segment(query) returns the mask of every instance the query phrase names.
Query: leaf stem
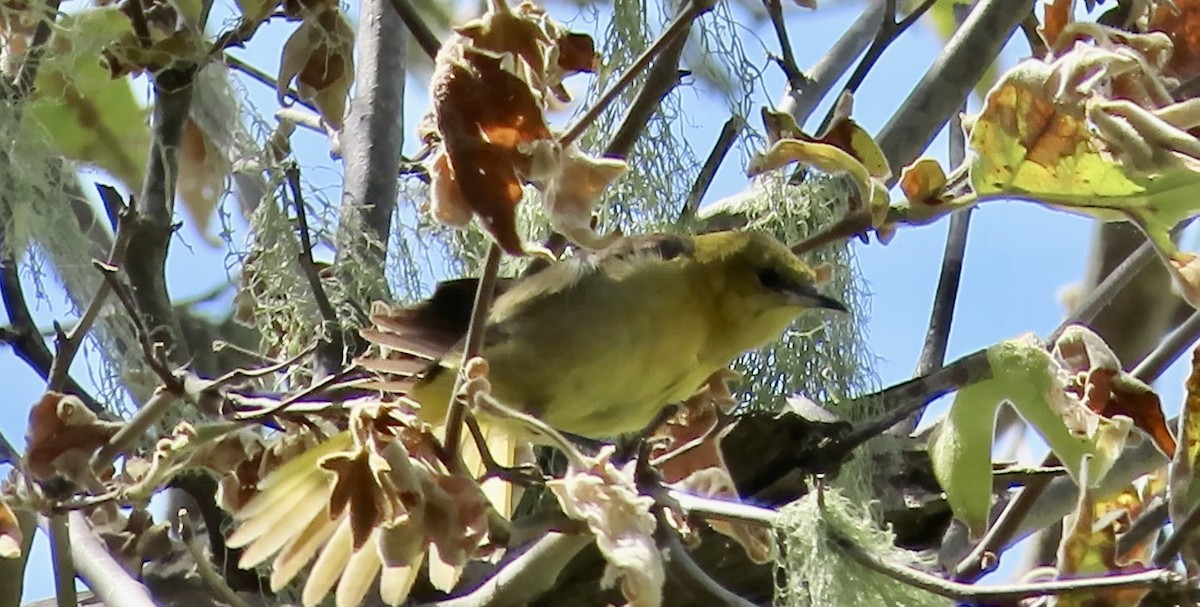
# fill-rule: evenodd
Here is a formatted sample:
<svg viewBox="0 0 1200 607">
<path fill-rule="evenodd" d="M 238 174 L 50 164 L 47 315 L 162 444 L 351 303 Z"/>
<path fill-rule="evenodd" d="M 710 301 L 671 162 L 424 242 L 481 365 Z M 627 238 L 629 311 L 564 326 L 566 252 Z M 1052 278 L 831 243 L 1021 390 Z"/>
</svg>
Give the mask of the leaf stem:
<svg viewBox="0 0 1200 607">
<path fill-rule="evenodd" d="M 503 253 L 499 246 L 493 242 L 490 246 L 484 265 L 483 272 L 478 284 L 466 338 L 466 345 L 451 395 L 445 423 L 445 445 L 447 449 L 457 451 L 460 444 L 463 418 L 466 413 L 464 405 L 458 395 L 462 382 L 462 370 L 471 359 L 481 354 L 486 330 L 486 322 L 498 278 L 499 264 Z"/>
</svg>

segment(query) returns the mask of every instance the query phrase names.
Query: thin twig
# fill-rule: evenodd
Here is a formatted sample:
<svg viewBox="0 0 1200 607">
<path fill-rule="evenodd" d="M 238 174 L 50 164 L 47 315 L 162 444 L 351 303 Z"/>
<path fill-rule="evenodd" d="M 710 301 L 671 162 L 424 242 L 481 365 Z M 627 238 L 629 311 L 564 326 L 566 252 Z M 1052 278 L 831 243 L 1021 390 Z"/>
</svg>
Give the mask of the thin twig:
<svg viewBox="0 0 1200 607">
<path fill-rule="evenodd" d="M 953 600 L 976 604 L 1007 603 L 1030 597 L 1119 589 L 1170 587 L 1182 582 L 1182 576 L 1172 571 L 1159 569 L 1130 574 L 1058 580 L 1047 582 L 990 586 L 980 586 L 951 581 L 917 570 L 885 561 L 869 553 L 848 538 L 837 536 L 831 538 L 836 547 L 862 566 L 901 582 Z"/>
<path fill-rule="evenodd" d="M 284 360 L 275 361 L 261 357 L 255 358 L 268 363 L 266 366 L 254 369 L 236 368 L 213 380 L 214 386 L 222 386 L 232 383 L 267 376 L 292 366 L 315 351 L 319 342 L 314 342 L 313 344 L 302 349 L 295 355 Z M 214 350 L 231 348 L 227 342 L 214 343 Z M 233 350 L 238 351 L 243 349 L 238 348 Z M 220 344 L 220 348 L 216 347 Z"/>
<path fill-rule="evenodd" d="M 9 101 L 19 101 L 27 98 L 32 91 L 41 65 L 41 61 L 46 45 L 52 34 L 52 28 L 58 16 L 61 0 L 47 0 L 45 4 L 45 15 L 38 22 L 33 36 L 25 53 L 25 58 L 9 92 Z"/>
<path fill-rule="evenodd" d="M 1150 503 L 1130 525 L 1127 531 L 1117 538 L 1116 555 L 1117 562 L 1128 562 L 1129 553 L 1154 534 L 1162 529 L 1169 519 L 1169 502 L 1160 495 L 1155 497 Z"/>
<path fill-rule="evenodd" d="M 704 518 L 730 522 L 746 523 L 764 527 L 773 527 L 778 523 L 779 513 L 772 509 L 739 502 L 734 502 L 691 494 L 675 489 L 666 488 L 655 495 L 656 502 L 669 507 L 677 506 L 689 514 L 695 514 Z"/>
<path fill-rule="evenodd" d="M 783 71 L 789 85 L 793 89 L 797 89 L 807 83 L 808 79 L 799 67 L 796 60 L 793 48 L 788 36 L 781 0 L 765 0 L 765 6 L 770 20 L 780 45 L 780 55 L 775 61 Z"/>
<path fill-rule="evenodd" d="M 663 100 L 680 82 L 679 62 L 690 30 L 690 21 L 685 31 L 678 34 L 674 40 L 664 48 L 648 71 L 646 79 L 638 93 L 629 106 L 624 117 L 605 148 L 603 156 L 624 159 L 630 155 L 637 141 L 644 131 L 651 117 L 661 108 Z"/>
<path fill-rule="evenodd" d="M 118 277 L 119 269 L 99 262 L 92 262 L 100 271 L 102 276 L 108 283 L 129 316 L 143 351 L 144 359 L 168 389 L 174 393 L 179 394 L 183 391 L 182 381 L 174 374 L 161 349 L 162 344 L 154 341 L 149 329 L 138 312 L 137 304 L 128 286 L 122 283 Z"/>
<path fill-rule="evenodd" d="M 466 337 L 466 345 L 452 392 L 445 422 L 445 447 L 456 452 L 460 443 L 463 417 L 466 413 L 464 405 L 457 396 L 462 383 L 462 370 L 468 361 L 482 353 L 483 340 L 486 332 L 486 323 L 497 281 L 502 251 L 497 244 L 492 243 L 484 263 L 483 273 L 478 283 L 471 318 Z"/>
<path fill-rule="evenodd" d="M 714 145 L 701 168 L 690 190 L 677 220 L 677 224 L 685 224 L 694 217 L 720 166 L 735 142 L 739 133 L 744 126 L 744 121 L 739 115 L 733 115 L 726 121 Z"/>
<path fill-rule="evenodd" d="M 48 526 L 50 539 L 56 598 L 58 607 L 77 607 L 78 601 L 75 585 L 75 579 L 76 573 L 71 551 L 71 540 L 68 525 L 67 515 L 63 514 L 50 515 Z"/>
<path fill-rule="evenodd" d="M 552 588 L 557 577 L 579 552 L 592 543 L 592 537 L 587 534 L 569 534 L 552 532 L 544 535 L 525 550 L 502 567 L 484 583 L 466 595 L 426 604 L 421 607 L 477 607 L 481 605 L 501 604 L 516 605 L 528 604 Z"/>
<path fill-rule="evenodd" d="M 4 225 L 0 224 L 0 297 L 11 325 L 11 333 L 4 339 L 13 349 L 15 354 L 44 379 L 49 379 L 54 360 L 54 356 L 42 338 L 30 312 L 20 278 L 18 264 L 10 247 L 6 246 Z M 106 411 L 101 404 L 68 375 L 65 391 L 79 397 L 92 412 L 101 414 Z"/>
<path fill-rule="evenodd" d="M 866 77 L 889 46 L 933 6 L 936 0 L 925 0 L 902 20 L 896 21 L 897 0 L 884 0 L 884 11 L 883 18 L 875 38 L 843 88 L 843 92 L 855 93 Z M 824 132 L 834 118 L 835 104 L 826 116 L 817 132 Z"/>
<path fill-rule="evenodd" d="M 975 3 L 970 14 L 945 45 L 941 54 L 878 134 L 877 141 L 891 167 L 900 167 L 909 163 L 920 154 L 962 104 L 974 86 L 992 65 L 1007 40 L 1030 9 L 1031 1 L 997 0 L 982 0 Z"/>
<path fill-rule="evenodd" d="M 141 0 L 127 0 L 127 4 L 130 8 L 129 16 L 140 47 L 144 49 L 150 47 L 152 43 L 152 39 L 147 20 Z"/>
<path fill-rule="evenodd" d="M 1200 338 L 1200 311 L 1194 311 L 1188 318 L 1163 339 L 1132 371 L 1132 375 L 1144 381 L 1152 381 L 1156 379 L 1172 364 L 1191 348 Z"/>
<path fill-rule="evenodd" d="M 873 0 L 866 3 L 866 7 L 861 14 L 842 34 L 821 59 L 808 70 L 803 85 L 799 87 L 789 86 L 785 96 L 779 104 L 779 109 L 789 113 L 795 118 L 798 124 L 804 124 L 815 109 L 850 67 L 854 60 L 867 48 L 874 37 L 881 20 L 889 18 L 884 13 L 884 3 L 880 0 Z"/>
<path fill-rule="evenodd" d="M 170 391 L 164 386 L 158 386 L 151 397 L 134 415 L 109 441 L 96 452 L 92 459 L 92 467 L 97 470 L 109 465 L 135 441 L 142 436 L 156 423 L 160 420 L 177 400 L 177 396 Z"/>
<path fill-rule="evenodd" d="M 254 80 L 274 90 L 277 88 L 277 80 L 265 72 L 235 56 L 225 53 L 222 58 L 226 65 L 239 71 Z M 321 112 L 312 102 L 302 98 L 296 90 L 289 87 L 284 95 L 292 102 L 305 108 L 316 114 Z M 319 131 L 324 133 L 323 128 Z"/>
<path fill-rule="evenodd" d="M 916 375 L 925 375 L 944 365 L 962 274 L 970 222 L 973 206 L 952 215 L 945 245 L 941 269 L 922 350 L 919 357 Z M 952 166 L 960 166 L 965 160 L 965 136 L 961 127 L 961 111 L 951 119 L 949 142 L 949 159 Z M 904 434 L 912 433 L 921 418 L 919 411 L 901 425 Z"/>
<path fill-rule="evenodd" d="M 1139 274 L 1155 258 L 1155 250 L 1148 240 L 1132 253 L 1106 276 L 1069 315 L 1047 338 L 1047 343 L 1053 343 L 1072 324 L 1088 324 L 1112 301 L 1112 297 Z"/>
<path fill-rule="evenodd" d="M 238 414 L 235 418 L 240 421 L 254 420 L 272 416 L 310 396 L 330 388 L 339 382 L 355 368 L 351 366 L 336 373 L 331 374 L 313 383 L 304 389 L 262 409 Z M 336 404 L 331 402 L 329 404 Z"/>
<path fill-rule="evenodd" d="M 1200 503 L 1196 503 L 1188 512 L 1182 521 L 1173 521 L 1174 533 L 1166 538 L 1153 553 L 1152 562 L 1156 567 L 1167 567 L 1178 554 L 1190 536 L 1194 535 L 1197 526 L 1200 522 Z"/>
<path fill-rule="evenodd" d="M 320 274 L 312 255 L 312 244 L 306 209 L 301 188 L 299 168 L 296 163 L 290 162 L 284 171 L 296 212 L 296 221 L 301 250 L 298 256 L 298 261 L 307 279 L 318 310 L 324 322 L 324 332 L 326 336 L 323 346 L 319 346 L 317 353 L 320 367 L 327 373 L 342 367 L 345 345 L 340 321 L 322 282 Z"/>
<path fill-rule="evenodd" d="M 99 316 L 110 292 L 109 282 L 101 282 L 78 322 L 68 335 L 64 336 L 56 342 L 56 352 L 47 381 L 47 390 L 60 391 L 65 384 L 67 373 L 82 344 L 83 339 Z M 109 185 L 97 184 L 97 189 L 106 207 L 116 209 L 117 227 L 107 261 L 108 265 L 119 266 L 123 263 L 131 232 L 126 227 L 136 212 L 133 199 L 127 206 L 117 191 Z M 129 0 L 136 5 L 138 0 Z"/>
<path fill-rule="evenodd" d="M 574 143 L 638 76 L 649 65 L 650 61 L 669 46 L 676 38 L 690 30 L 691 24 L 697 17 L 712 9 L 713 4 L 705 0 L 689 0 L 686 6 L 657 39 L 640 55 L 611 87 L 602 94 L 588 111 L 573 124 L 558 138 L 558 142 L 564 147 Z"/>
<path fill-rule="evenodd" d="M 856 398 L 853 402 L 872 403 L 882 409 L 884 413 L 855 427 L 851 432 L 837 441 L 837 449 L 847 453 L 866 441 L 885 432 L 938 397 L 970 384 L 990 378 L 992 373 L 986 349 L 974 352 L 930 373 L 874 393 Z"/>
<path fill-rule="evenodd" d="M 419 13 L 412 4 L 410 0 L 389 0 L 393 8 L 399 15 L 407 29 L 414 37 L 417 43 L 430 59 L 435 59 L 441 47 L 441 43 L 428 25 L 424 22 Z"/>
<path fill-rule="evenodd" d="M 669 556 L 668 563 L 670 572 L 676 575 L 680 584 L 691 591 L 701 604 L 720 605 L 735 607 L 754 607 L 753 603 L 728 590 L 706 573 L 695 561 L 680 540 L 678 531 L 668 523 L 662 512 L 663 508 L 659 507 L 656 512 L 657 526 Z"/>
<path fill-rule="evenodd" d="M 189 554 L 196 565 L 197 571 L 200 577 L 224 602 L 232 607 L 249 607 L 248 603 L 237 594 L 229 585 L 222 574 L 216 571 L 213 565 L 203 552 L 196 538 L 190 520 L 190 515 L 185 509 L 176 517 L 179 522 L 181 539 Z"/>
</svg>

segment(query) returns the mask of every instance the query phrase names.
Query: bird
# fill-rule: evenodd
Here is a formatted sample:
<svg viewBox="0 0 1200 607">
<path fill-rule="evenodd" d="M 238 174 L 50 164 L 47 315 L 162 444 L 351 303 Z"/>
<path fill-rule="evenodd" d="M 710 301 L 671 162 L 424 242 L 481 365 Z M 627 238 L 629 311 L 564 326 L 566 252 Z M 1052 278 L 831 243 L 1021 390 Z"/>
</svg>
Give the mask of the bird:
<svg viewBox="0 0 1200 607">
<path fill-rule="evenodd" d="M 499 279 L 485 326 L 482 355 L 488 361 L 491 395 L 506 405 L 536 417 L 554 429 L 593 440 L 646 430 L 667 406 L 693 396 L 712 374 L 727 367 L 739 355 L 773 341 L 806 310 L 823 309 L 848 312 L 844 304 L 818 291 L 816 273 L 776 238 L 764 232 L 730 230 L 693 235 L 659 234 L 627 236 L 601 250 L 581 253 L 524 277 Z M 384 391 L 401 392 L 420 405 L 419 416 L 435 425 L 444 419 L 461 362 L 477 279 L 460 279 L 441 283 L 428 300 L 407 308 L 374 310 L 372 327 L 361 329 L 362 337 L 379 346 L 383 354 L 361 357 L 358 364 L 382 377 L 373 385 Z"/>
</svg>

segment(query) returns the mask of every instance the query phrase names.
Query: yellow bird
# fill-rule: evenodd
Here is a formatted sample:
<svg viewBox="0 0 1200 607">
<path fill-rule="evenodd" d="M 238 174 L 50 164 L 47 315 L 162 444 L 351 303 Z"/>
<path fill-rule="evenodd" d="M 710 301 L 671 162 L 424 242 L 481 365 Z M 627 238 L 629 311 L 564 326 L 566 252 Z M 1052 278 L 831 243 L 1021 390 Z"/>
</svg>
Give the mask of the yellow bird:
<svg viewBox="0 0 1200 607">
<path fill-rule="evenodd" d="M 665 406 L 691 397 L 711 374 L 727 366 L 738 355 L 772 341 L 807 308 L 847 311 L 843 304 L 817 291 L 815 273 L 780 242 L 766 233 L 724 231 L 695 236 L 655 235 L 628 237 L 603 250 L 556 263 L 526 278 L 500 281 L 486 326 L 483 353 L 489 364 L 492 395 L 509 406 L 538 417 L 555 429 L 591 438 L 610 437 L 646 428 Z M 421 405 L 422 417 L 435 425 L 444 419 L 461 355 L 476 283 L 471 279 L 442 283 L 430 299 L 413 307 L 374 316 L 375 329 L 365 329 L 362 336 L 395 354 L 359 360 L 365 368 L 391 375 L 382 388 L 404 391 Z M 422 368 L 413 357 L 434 361 Z"/>
</svg>

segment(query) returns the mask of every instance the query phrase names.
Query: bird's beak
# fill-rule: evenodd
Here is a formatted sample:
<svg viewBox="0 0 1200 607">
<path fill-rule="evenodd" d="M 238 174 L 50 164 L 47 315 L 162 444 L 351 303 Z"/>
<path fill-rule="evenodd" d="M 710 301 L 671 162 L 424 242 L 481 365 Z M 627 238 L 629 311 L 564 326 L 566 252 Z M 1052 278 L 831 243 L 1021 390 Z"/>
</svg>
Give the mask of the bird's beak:
<svg viewBox="0 0 1200 607">
<path fill-rule="evenodd" d="M 829 309 L 841 312 L 848 313 L 848 309 L 842 302 L 821 293 L 811 285 L 802 285 L 789 290 L 791 298 L 795 305 L 811 308 Z"/>
</svg>

